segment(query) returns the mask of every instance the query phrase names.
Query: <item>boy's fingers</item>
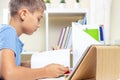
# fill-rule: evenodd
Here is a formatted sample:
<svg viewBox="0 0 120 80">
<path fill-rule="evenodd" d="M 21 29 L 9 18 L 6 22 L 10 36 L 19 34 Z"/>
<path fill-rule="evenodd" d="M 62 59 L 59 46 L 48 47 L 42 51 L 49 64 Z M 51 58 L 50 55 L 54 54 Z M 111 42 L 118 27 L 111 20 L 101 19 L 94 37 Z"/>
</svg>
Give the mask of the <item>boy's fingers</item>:
<svg viewBox="0 0 120 80">
<path fill-rule="evenodd" d="M 60 70 L 63 74 L 69 71 L 69 69 L 65 67 L 61 67 Z"/>
</svg>

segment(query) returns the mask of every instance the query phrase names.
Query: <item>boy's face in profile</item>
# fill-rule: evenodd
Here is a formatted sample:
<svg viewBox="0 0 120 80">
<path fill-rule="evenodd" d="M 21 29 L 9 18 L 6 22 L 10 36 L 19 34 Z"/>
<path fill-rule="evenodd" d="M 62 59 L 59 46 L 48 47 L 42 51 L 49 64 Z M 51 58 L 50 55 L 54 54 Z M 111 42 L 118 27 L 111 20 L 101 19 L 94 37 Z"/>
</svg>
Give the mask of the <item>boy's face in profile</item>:
<svg viewBox="0 0 120 80">
<path fill-rule="evenodd" d="M 27 34 L 31 34 L 36 31 L 39 27 L 40 25 L 40 21 L 43 16 L 44 10 L 40 10 L 36 11 L 33 13 L 32 13 L 26 9 L 22 11 L 21 11 L 20 15 L 21 19 L 23 19 L 22 23 L 21 21 L 21 26 L 23 33 Z"/>
</svg>

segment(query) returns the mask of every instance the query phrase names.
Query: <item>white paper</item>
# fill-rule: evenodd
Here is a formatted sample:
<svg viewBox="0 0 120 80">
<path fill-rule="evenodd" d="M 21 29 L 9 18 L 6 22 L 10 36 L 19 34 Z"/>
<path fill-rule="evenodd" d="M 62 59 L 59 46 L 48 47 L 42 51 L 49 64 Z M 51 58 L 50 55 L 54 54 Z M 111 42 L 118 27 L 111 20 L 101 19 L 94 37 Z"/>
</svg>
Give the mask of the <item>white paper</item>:
<svg viewBox="0 0 120 80">
<path fill-rule="evenodd" d="M 49 64 L 54 63 L 63 65 L 67 67 L 70 67 L 70 50 L 68 49 L 63 50 L 65 49 L 61 50 L 48 51 L 40 53 L 36 53 L 32 55 L 31 60 L 31 68 L 38 68 L 43 67 Z M 64 80 L 64 77 L 61 77 L 57 78 L 53 78 L 39 79 L 40 80 Z"/>
<path fill-rule="evenodd" d="M 54 63 L 64 65 L 66 67 L 70 67 L 70 53 L 69 49 L 63 50 L 65 49 L 61 50 L 48 51 L 40 53 L 36 53 L 32 55 L 31 60 L 31 68 L 38 68 L 43 67 L 49 64 Z"/>
<path fill-rule="evenodd" d="M 90 45 L 92 45 L 99 44 L 100 46 L 100 42 L 97 41 L 85 32 L 81 29 L 81 27 L 82 25 L 77 26 L 73 24 L 72 27 L 72 33 L 73 47 L 73 66 L 75 66 L 75 65 L 78 61 L 82 55 Z"/>
</svg>

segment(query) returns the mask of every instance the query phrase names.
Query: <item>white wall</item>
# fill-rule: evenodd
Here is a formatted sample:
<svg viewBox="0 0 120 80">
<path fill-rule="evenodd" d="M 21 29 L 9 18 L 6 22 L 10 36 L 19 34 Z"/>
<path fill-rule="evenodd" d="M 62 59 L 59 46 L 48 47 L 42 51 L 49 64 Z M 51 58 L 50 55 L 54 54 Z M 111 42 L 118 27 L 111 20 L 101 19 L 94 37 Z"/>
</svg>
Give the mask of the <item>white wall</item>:
<svg viewBox="0 0 120 80">
<path fill-rule="evenodd" d="M 76 0 L 65 0 L 66 2 L 66 6 L 67 8 L 71 8 L 74 7 L 74 4 Z M 80 3 L 82 7 L 88 7 L 89 5 L 89 0 L 79 0 L 82 2 Z M 52 6 L 53 7 L 59 7 L 59 4 L 61 0 L 51 0 Z"/>
<path fill-rule="evenodd" d="M 8 6 L 9 0 L 0 0 L 0 24 L 2 24 L 3 20 L 2 15 L 3 17 L 3 12 L 2 14 L 3 8 L 8 8 Z"/>
<path fill-rule="evenodd" d="M 114 0 L 112 1 L 112 5 L 111 18 L 111 42 L 114 43 L 114 41 L 119 40 L 119 44 L 120 42 L 120 8 L 119 10 L 120 6 L 120 0 Z"/>
</svg>

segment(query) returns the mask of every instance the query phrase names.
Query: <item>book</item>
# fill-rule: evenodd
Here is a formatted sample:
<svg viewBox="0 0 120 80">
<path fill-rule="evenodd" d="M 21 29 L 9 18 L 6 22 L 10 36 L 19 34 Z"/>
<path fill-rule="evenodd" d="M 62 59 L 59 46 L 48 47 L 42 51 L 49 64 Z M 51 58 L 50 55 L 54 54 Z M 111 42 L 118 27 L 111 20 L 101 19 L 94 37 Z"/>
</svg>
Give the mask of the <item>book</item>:
<svg viewBox="0 0 120 80">
<path fill-rule="evenodd" d="M 87 24 L 87 20 L 85 16 L 82 20 L 82 25 L 86 25 Z"/>
<path fill-rule="evenodd" d="M 99 28 L 100 40 L 100 41 L 103 45 L 105 43 L 104 40 L 104 25 L 100 25 Z"/>
<path fill-rule="evenodd" d="M 61 48 L 63 41 L 64 36 L 65 34 L 66 28 L 64 28 L 66 27 L 62 28 L 59 39 L 58 43 L 58 47 Z"/>
<path fill-rule="evenodd" d="M 85 17 L 82 18 L 84 19 L 79 19 L 77 22 L 78 24 L 85 25 L 87 24 L 87 18 Z"/>
<path fill-rule="evenodd" d="M 71 26 L 69 32 L 68 37 L 66 42 L 66 46 L 65 49 L 70 49 L 72 46 L 72 28 Z"/>
<path fill-rule="evenodd" d="M 67 28 L 66 26 L 66 31 L 64 35 L 63 42 L 61 48 L 61 49 L 65 49 L 64 48 L 66 41 L 69 30 L 69 25 Z"/>
<path fill-rule="evenodd" d="M 88 47 L 92 45 L 100 45 L 101 43 L 93 37 L 96 37 L 97 36 L 98 39 L 99 35 L 94 36 L 91 36 L 89 33 L 88 35 L 89 31 L 86 31 L 88 32 L 84 31 L 86 28 L 87 26 L 89 29 L 95 29 L 95 31 L 94 30 L 90 30 L 90 33 L 95 34 L 95 32 L 97 32 L 98 33 L 98 31 L 96 31 L 96 28 L 97 27 L 94 28 L 95 25 L 77 25 L 73 23 L 72 24 L 72 41 L 73 55 L 73 63 L 74 61 L 73 66 L 74 66 L 78 60 L 82 55 L 86 49 Z"/>
<path fill-rule="evenodd" d="M 31 58 L 31 68 L 40 68 L 52 63 L 60 64 L 65 66 L 70 67 L 70 50 L 68 49 L 61 49 L 61 50 L 47 51 L 39 53 L 34 53 Z"/>
<path fill-rule="evenodd" d="M 67 67 L 70 67 L 70 50 L 68 49 L 61 49 L 61 50 L 47 51 L 39 53 L 34 53 L 31 58 L 31 68 L 40 68 L 45 66 L 49 64 L 56 63 L 54 64 L 59 64 L 63 65 Z M 64 77 L 61 77 L 57 78 L 52 78 L 38 79 L 39 80 L 64 80 Z"/>
</svg>

